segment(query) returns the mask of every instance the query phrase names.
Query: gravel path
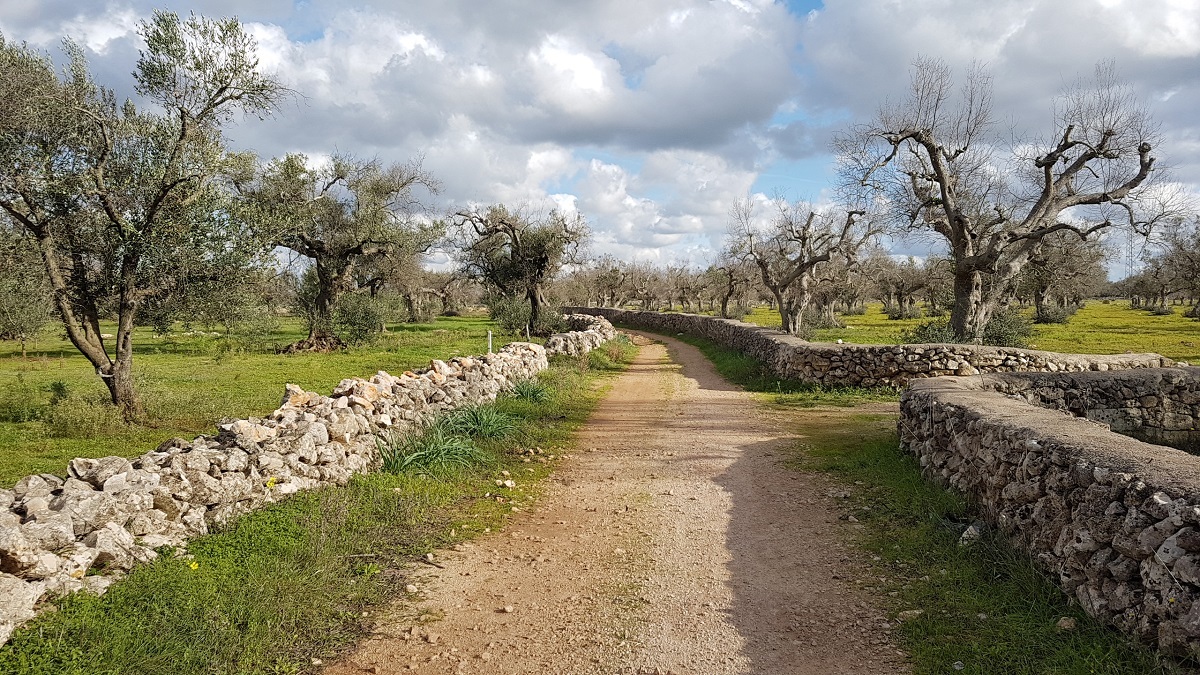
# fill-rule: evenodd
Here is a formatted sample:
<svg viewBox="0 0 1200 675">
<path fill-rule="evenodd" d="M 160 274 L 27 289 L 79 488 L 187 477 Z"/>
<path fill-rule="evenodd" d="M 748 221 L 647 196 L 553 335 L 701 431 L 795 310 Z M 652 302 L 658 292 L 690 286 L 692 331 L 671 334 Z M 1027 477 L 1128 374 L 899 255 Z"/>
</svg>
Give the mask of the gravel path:
<svg viewBox="0 0 1200 675">
<path fill-rule="evenodd" d="M 441 554 L 442 570 L 418 581 L 419 611 L 399 610 L 380 620 L 377 632 L 342 661 L 325 669 L 328 675 L 410 673 L 736 673 L 803 674 L 907 672 L 902 659 L 889 643 L 884 616 L 848 579 L 862 573 L 861 554 L 849 547 L 828 479 L 780 467 L 781 457 L 795 443 L 751 397 L 725 382 L 697 350 L 676 340 L 638 336 L 641 351 L 629 370 L 618 379 L 578 438 L 578 452 L 563 462 L 534 511 L 515 514 L 504 532 L 491 534 Z"/>
</svg>

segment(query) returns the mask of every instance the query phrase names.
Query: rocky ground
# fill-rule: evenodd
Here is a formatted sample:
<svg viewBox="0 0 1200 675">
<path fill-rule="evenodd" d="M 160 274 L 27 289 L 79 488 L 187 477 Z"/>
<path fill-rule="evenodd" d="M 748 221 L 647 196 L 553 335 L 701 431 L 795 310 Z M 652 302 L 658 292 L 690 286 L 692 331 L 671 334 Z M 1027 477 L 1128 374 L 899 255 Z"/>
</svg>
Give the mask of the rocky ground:
<svg viewBox="0 0 1200 675">
<path fill-rule="evenodd" d="M 407 673 L 897 673 L 906 671 L 902 654 L 891 644 L 883 612 L 849 581 L 864 571 L 859 555 L 846 543 L 853 523 L 839 522 L 834 486 L 826 478 L 784 468 L 780 462 L 795 442 L 752 398 L 722 380 L 695 348 L 666 338 L 665 345 L 640 336 L 641 352 L 629 371 L 620 377 L 578 439 L 578 452 L 565 460 L 535 509 L 515 514 L 506 529 L 437 555 L 426 576 L 414 579 L 415 606 L 405 601 L 380 618 L 376 633 L 345 658 L 325 669 L 328 675 Z"/>
</svg>

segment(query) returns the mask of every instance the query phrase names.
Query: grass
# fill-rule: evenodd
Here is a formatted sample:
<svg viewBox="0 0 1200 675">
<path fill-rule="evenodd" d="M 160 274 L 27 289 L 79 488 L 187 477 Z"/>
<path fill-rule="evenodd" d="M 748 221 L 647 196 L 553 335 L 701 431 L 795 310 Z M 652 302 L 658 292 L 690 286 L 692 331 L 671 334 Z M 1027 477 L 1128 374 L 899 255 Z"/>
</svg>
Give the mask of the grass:
<svg viewBox="0 0 1200 675">
<path fill-rule="evenodd" d="M 916 459 L 901 452 L 895 432 L 896 412 L 881 409 L 878 402 L 896 400 L 896 394 L 887 390 L 805 388 L 775 380 L 754 360 L 703 339 L 678 337 L 700 348 L 724 377 L 758 394 L 770 406 L 783 412 L 799 441 L 788 463 L 790 468 L 823 471 L 834 475 L 849 487 L 844 516 L 853 515 L 863 526 L 857 541 L 872 560 L 870 572 L 857 582 L 871 597 L 880 598 L 894 620 L 901 611 L 920 610 L 921 615 L 900 623 L 896 633 L 916 673 L 945 673 L 960 672 L 1040 675 L 1046 673 L 1071 674 L 1183 673 L 1147 647 L 1135 644 L 1084 614 L 1027 555 L 1009 546 L 1003 537 L 990 530 L 972 547 L 957 546 L 961 530 L 974 520 L 975 511 L 966 500 L 923 479 Z M 1061 617 L 1075 618 L 1077 629 L 1065 633 L 1056 627 Z"/>
<path fill-rule="evenodd" d="M 988 529 L 974 545 L 958 546 L 961 530 L 974 519 L 975 510 L 965 500 L 924 480 L 915 459 L 899 451 L 893 414 L 817 413 L 804 411 L 789 418 L 803 439 L 793 459 L 794 466 L 830 472 L 856 487 L 844 508 L 864 525 L 859 543 L 872 556 L 873 570 L 861 583 L 872 597 L 885 598 L 894 619 L 901 611 L 918 610 L 922 614 L 899 624 L 897 634 L 917 673 L 955 673 L 955 662 L 961 662 L 963 673 L 1078 674 L 1176 673 L 1182 671 L 1149 648 L 1132 642 L 1081 612 L 1028 555 L 1011 547 L 1002 535 Z M 1077 627 L 1069 632 L 1056 628 L 1062 617 L 1074 618 Z"/>
<path fill-rule="evenodd" d="M 518 431 L 503 440 L 479 440 L 479 447 L 492 461 L 464 466 L 434 480 L 426 470 L 356 476 L 348 486 L 305 493 L 241 518 L 226 530 L 193 540 L 188 558 L 165 556 L 134 571 L 101 598 L 80 593 L 56 601 L 57 610 L 39 617 L 18 632 L 0 652 L 0 672 L 47 675 L 308 673 L 318 671 L 313 659 L 329 661 L 369 632 L 377 608 L 401 593 L 408 582 L 407 569 L 428 552 L 497 527 L 507 513 L 538 501 L 538 483 L 570 446 L 574 430 L 584 423 L 603 393 L 596 380 L 621 368 L 633 356 L 631 347 L 607 371 L 588 368 L 586 359 L 557 359 L 538 377 L 551 394 L 542 405 L 511 397 L 497 401 L 496 409 L 516 420 Z M 512 476 L 513 487 L 494 484 L 501 475 Z"/>
<path fill-rule="evenodd" d="M 1200 321 L 1184 317 L 1180 306 L 1169 316 L 1156 316 L 1144 310 L 1131 308 L 1127 301 L 1104 302 L 1091 300 L 1066 323 L 1037 325 L 1031 348 L 1068 353 L 1116 354 L 1130 352 L 1152 352 L 1191 363 L 1200 363 Z M 864 314 L 841 316 L 845 328 L 823 329 L 816 331 L 816 340 L 835 341 L 839 339 L 856 344 L 897 344 L 900 334 L 929 319 L 888 320 L 879 303 L 870 303 Z M 779 314 L 764 307 L 757 307 L 743 320 L 765 326 L 779 327 Z"/>
<path fill-rule="evenodd" d="M 175 435 L 187 438 L 210 432 L 219 418 L 264 415 L 277 407 L 285 383 L 291 382 L 325 394 L 341 379 L 355 375 L 367 376 L 381 369 L 396 373 L 428 365 L 429 359 L 487 352 L 487 330 L 495 327 L 484 317 L 448 317 L 429 324 L 398 324 L 372 344 L 333 354 L 276 355 L 270 348 L 303 337 L 298 322 L 286 322 L 283 329 L 252 345 L 233 337 L 205 335 L 154 336 L 148 328 L 135 331 L 135 376 L 149 416 L 145 424 L 125 426 L 105 402 L 105 389 L 83 358 L 64 340 L 43 338 L 24 360 L 14 342 L 0 342 L 0 486 L 9 486 L 22 475 L 44 472 L 61 473 L 70 458 L 112 455 L 136 457 Z"/>
<path fill-rule="evenodd" d="M 863 403 L 899 400 L 899 390 L 886 387 L 832 387 L 780 379 L 755 358 L 716 344 L 706 339 L 677 334 L 674 338 L 697 347 L 713 364 L 722 376 L 750 391 L 764 395 L 769 402 L 778 405 L 804 408 L 825 405 L 852 407 Z"/>
<path fill-rule="evenodd" d="M 439 479 L 455 475 L 473 467 L 491 464 L 493 458 L 474 443 L 471 438 L 455 433 L 444 425 L 433 424 L 422 432 L 393 442 L 382 449 L 382 470 L 392 473 L 424 473 Z"/>
</svg>

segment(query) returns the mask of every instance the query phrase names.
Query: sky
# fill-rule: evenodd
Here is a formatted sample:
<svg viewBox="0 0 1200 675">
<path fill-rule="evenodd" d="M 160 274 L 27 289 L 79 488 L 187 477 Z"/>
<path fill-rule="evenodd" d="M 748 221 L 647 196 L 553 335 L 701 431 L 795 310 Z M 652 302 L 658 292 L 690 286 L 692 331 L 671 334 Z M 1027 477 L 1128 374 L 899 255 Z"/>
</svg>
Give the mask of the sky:
<svg viewBox="0 0 1200 675">
<path fill-rule="evenodd" d="M 268 158 L 298 151 L 319 159 L 336 152 L 397 163 L 416 157 L 443 183 L 437 210 L 500 202 L 542 211 L 557 207 L 582 212 L 593 229 L 592 255 L 706 266 L 721 248 L 732 203 L 751 194 L 828 201 L 835 178 L 829 139 L 855 121 L 867 121 L 883 103 L 903 96 L 912 62 L 919 57 L 940 58 L 960 74 L 980 60 L 994 76 L 996 114 L 1016 129 L 1048 130 L 1055 94 L 1109 59 L 1160 121 L 1164 141 L 1155 156 L 1190 193 L 1200 191 L 1200 0 L 576 0 L 565 2 L 522 0 L 281 0 L 181 2 L 174 0 L 0 0 L 0 34 L 54 53 L 63 35 L 85 46 L 97 81 L 132 96 L 132 71 L 140 44 L 136 26 L 156 8 L 241 19 L 258 41 L 261 65 L 298 94 L 268 121 L 242 120 L 227 131 L 231 145 Z M 891 242 L 895 254 L 925 253 L 929 241 Z M 1127 262 L 1121 257 L 1109 273 L 1119 277 Z"/>
</svg>

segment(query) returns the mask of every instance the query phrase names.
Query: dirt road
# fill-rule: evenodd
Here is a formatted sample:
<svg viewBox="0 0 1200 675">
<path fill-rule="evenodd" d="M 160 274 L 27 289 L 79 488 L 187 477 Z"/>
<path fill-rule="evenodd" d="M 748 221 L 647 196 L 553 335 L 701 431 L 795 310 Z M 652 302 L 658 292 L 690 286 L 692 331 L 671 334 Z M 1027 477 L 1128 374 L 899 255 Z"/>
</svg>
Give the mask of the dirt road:
<svg viewBox="0 0 1200 675">
<path fill-rule="evenodd" d="M 392 615 L 350 656 L 325 670 L 330 675 L 409 673 L 732 673 L 803 674 L 905 672 L 902 659 L 889 643 L 884 615 L 847 579 L 864 572 L 846 541 L 850 524 L 838 521 L 838 507 L 827 479 L 785 468 L 779 464 L 795 443 L 757 403 L 719 377 L 697 349 L 673 340 L 652 343 L 645 337 L 637 360 L 617 381 L 579 437 L 579 452 L 565 461 L 534 511 L 516 514 L 504 532 L 487 535 L 440 557 L 445 569 L 418 582 L 422 611 Z"/>
</svg>

